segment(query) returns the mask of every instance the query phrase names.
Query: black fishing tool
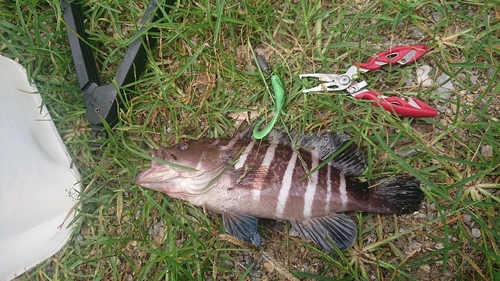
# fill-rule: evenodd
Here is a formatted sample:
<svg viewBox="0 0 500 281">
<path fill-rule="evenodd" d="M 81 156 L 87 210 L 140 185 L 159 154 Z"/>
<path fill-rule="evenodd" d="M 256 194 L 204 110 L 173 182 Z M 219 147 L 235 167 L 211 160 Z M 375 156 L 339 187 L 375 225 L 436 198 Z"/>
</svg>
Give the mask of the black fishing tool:
<svg viewBox="0 0 500 281">
<path fill-rule="evenodd" d="M 102 120 L 111 125 L 115 124 L 117 120 L 118 104 L 117 98 L 118 90 L 114 85 L 110 84 L 102 85 L 99 76 L 94 56 L 84 26 L 84 16 L 81 4 L 74 1 L 70 3 L 70 0 L 61 0 L 60 2 L 63 13 L 64 19 L 67 25 L 67 32 L 80 88 L 83 93 L 86 106 L 85 118 L 92 124 L 92 135 L 93 139 L 103 138 L 107 137 Z M 147 62 L 147 52 L 153 48 L 156 44 L 156 40 L 146 32 L 143 35 L 134 40 L 128 49 L 118 69 L 114 78 L 117 86 L 120 91 L 125 91 L 124 86 L 132 83 L 138 78 L 144 69 Z M 164 1 L 165 3 L 165 12 L 169 11 L 175 0 L 156 0 L 151 0 L 140 22 L 142 26 L 141 30 L 147 28 L 147 24 L 158 20 L 158 6 Z M 101 143 L 95 141 L 92 145 L 99 146 Z M 152 28 L 148 31 L 154 32 L 156 28 Z"/>
</svg>

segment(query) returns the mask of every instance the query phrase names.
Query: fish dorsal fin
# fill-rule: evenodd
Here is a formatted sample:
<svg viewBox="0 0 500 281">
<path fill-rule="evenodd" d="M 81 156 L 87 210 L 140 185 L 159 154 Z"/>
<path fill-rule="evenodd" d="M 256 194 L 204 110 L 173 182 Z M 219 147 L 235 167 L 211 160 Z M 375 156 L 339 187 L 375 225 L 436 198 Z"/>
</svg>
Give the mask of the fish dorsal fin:
<svg viewBox="0 0 500 281">
<path fill-rule="evenodd" d="M 357 230 L 356 223 L 348 216 L 340 214 L 335 214 L 327 217 L 308 219 L 301 222 L 291 221 L 292 225 L 294 228 L 304 240 L 311 240 L 327 251 L 333 251 L 332 241 L 341 251 L 349 248 L 353 245 L 357 235 Z"/>
<path fill-rule="evenodd" d="M 329 162 L 332 166 L 348 176 L 355 177 L 361 175 L 366 168 L 366 164 L 364 155 L 354 143 L 347 145 L 350 139 L 348 136 L 335 132 L 326 132 L 328 133 L 310 135 L 304 134 L 298 138 L 296 143 L 299 148 L 307 150 L 318 157 L 322 160 L 325 160 L 340 149 L 343 150 L 338 154 Z"/>
<path fill-rule="evenodd" d="M 329 132 L 321 134 L 299 134 L 295 131 L 288 132 L 274 128 L 267 136 L 257 142 L 263 141 L 288 146 L 295 144 L 296 147 L 310 152 L 323 161 L 327 159 L 341 148 L 343 150 L 338 154 L 329 162 L 332 166 L 346 175 L 352 177 L 356 177 L 363 173 L 366 168 L 366 163 L 364 155 L 358 147 L 353 143 L 346 145 L 351 140 L 347 135 L 335 132 Z M 253 139 L 251 135 L 253 126 L 251 125 L 240 130 L 238 138 Z"/>
<path fill-rule="evenodd" d="M 225 230 L 231 235 L 237 238 L 252 244 L 258 247 L 260 247 L 261 238 L 260 237 L 257 226 L 258 224 L 258 218 L 248 215 L 243 215 L 225 212 L 223 214 L 223 222 Z"/>
</svg>

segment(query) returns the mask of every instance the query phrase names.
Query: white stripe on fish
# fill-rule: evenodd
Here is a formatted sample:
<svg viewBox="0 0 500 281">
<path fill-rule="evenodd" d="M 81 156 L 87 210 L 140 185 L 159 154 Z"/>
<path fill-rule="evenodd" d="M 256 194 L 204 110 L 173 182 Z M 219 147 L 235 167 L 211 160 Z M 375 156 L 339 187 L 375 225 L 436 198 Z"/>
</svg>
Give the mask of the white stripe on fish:
<svg viewBox="0 0 500 281">
<path fill-rule="evenodd" d="M 332 189 L 331 170 L 331 165 L 326 165 L 327 167 L 327 192 L 326 201 L 326 205 L 325 209 L 326 213 L 329 213 L 330 211 L 330 204 L 332 193 Z M 319 174 L 319 171 L 318 172 Z"/>
<path fill-rule="evenodd" d="M 221 148 L 222 150 L 226 150 L 231 149 L 234 145 L 239 139 L 240 138 L 234 137 L 236 138 L 232 138 L 226 146 L 222 146 Z"/>
<path fill-rule="evenodd" d="M 269 167 L 271 163 L 274 158 L 275 152 L 277 145 L 276 143 L 271 143 L 267 150 L 262 163 L 261 166 L 268 167 Z"/>
<path fill-rule="evenodd" d="M 348 199 L 346 187 L 346 181 L 344 173 L 340 173 L 339 176 L 339 182 L 340 180 L 339 187 L 339 191 L 342 204 L 343 207 L 347 207 L 346 206 L 348 202 Z"/>
<path fill-rule="evenodd" d="M 253 142 L 249 142 L 249 143 L 243 152 L 240 156 L 238 161 L 237 162 L 234 166 L 235 169 L 239 169 L 243 167 L 244 166 L 248 156 L 252 150 L 253 146 L 254 146 L 255 142 L 251 141 Z"/>
<path fill-rule="evenodd" d="M 288 164 L 284 174 L 283 177 L 282 185 L 278 196 L 278 200 L 276 208 L 276 217 L 280 217 L 283 216 L 284 209 L 287 201 L 288 201 L 289 191 L 291 187 L 292 183 L 292 178 L 295 167 L 295 164 L 297 159 L 297 155 L 295 151 L 294 150 Z"/>
<path fill-rule="evenodd" d="M 264 169 L 268 169 L 275 155 L 275 150 L 278 144 L 274 143 L 270 143 L 272 144 L 267 148 L 263 161 L 260 166 Z M 257 201 L 261 199 L 260 198 L 262 186 L 265 181 L 264 180 L 266 176 L 266 174 L 262 173 L 257 176 L 255 180 L 255 184 L 253 188 L 253 190 L 258 190 L 256 191 L 252 191 L 252 198 Z M 258 146 L 256 150 L 257 150 L 256 154 L 259 152 L 257 151 L 263 147 Z M 252 141 L 251 143 L 256 143 Z"/>
<path fill-rule="evenodd" d="M 303 214 L 305 218 L 310 218 L 311 216 L 312 206 L 317 187 L 319 171 L 316 171 L 310 175 L 310 181 L 308 178 L 308 184 L 306 188 L 306 191 L 304 195 L 304 207 Z M 319 162 L 319 158 L 313 156 L 311 170 L 315 169 L 318 166 Z"/>
</svg>

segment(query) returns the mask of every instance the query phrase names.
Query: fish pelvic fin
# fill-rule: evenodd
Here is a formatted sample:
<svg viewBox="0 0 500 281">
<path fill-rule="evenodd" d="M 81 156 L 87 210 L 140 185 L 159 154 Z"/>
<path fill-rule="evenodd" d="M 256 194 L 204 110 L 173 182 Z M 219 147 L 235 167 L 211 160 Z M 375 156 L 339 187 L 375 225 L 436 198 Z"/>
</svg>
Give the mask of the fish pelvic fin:
<svg viewBox="0 0 500 281">
<path fill-rule="evenodd" d="M 418 210 L 425 196 L 423 192 L 420 188 L 420 183 L 415 177 L 402 175 L 387 179 L 378 180 L 368 183 L 354 183 L 354 185 L 358 185 L 359 189 L 351 189 L 352 194 L 357 202 L 362 206 L 362 210 L 375 213 L 396 214 L 407 214 Z M 370 184 L 372 186 L 364 189 Z"/>
<path fill-rule="evenodd" d="M 335 214 L 331 216 L 309 219 L 300 222 L 296 221 L 291 221 L 291 223 L 294 228 L 304 240 L 311 240 L 327 251 L 334 251 L 333 243 L 341 250 L 345 250 L 351 247 L 355 242 L 357 235 L 357 230 L 356 223 L 348 216 L 340 214 Z"/>
<path fill-rule="evenodd" d="M 259 235 L 257 226 L 258 224 L 258 218 L 248 215 L 243 215 L 226 212 L 224 212 L 222 216 L 223 218 L 223 222 L 226 232 L 233 236 L 246 242 L 251 243 L 257 247 L 260 247 L 261 239 L 260 235 Z"/>
</svg>

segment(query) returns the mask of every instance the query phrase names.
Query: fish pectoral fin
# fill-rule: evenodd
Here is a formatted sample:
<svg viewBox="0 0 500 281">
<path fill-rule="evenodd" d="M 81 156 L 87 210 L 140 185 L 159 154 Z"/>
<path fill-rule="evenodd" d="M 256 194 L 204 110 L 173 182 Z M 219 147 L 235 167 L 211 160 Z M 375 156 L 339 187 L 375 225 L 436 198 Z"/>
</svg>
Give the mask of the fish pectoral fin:
<svg viewBox="0 0 500 281">
<path fill-rule="evenodd" d="M 341 250 L 347 249 L 353 245 L 357 235 L 357 230 L 356 223 L 349 217 L 345 215 L 336 214 L 331 216 L 319 218 L 309 219 L 301 222 L 291 221 L 292 225 L 294 228 L 304 240 L 311 240 L 322 247 L 326 251 L 334 251 L 333 243 Z"/>
<path fill-rule="evenodd" d="M 251 243 L 259 248 L 261 240 L 257 227 L 258 223 L 258 218 L 248 215 L 243 215 L 225 212 L 223 214 L 223 222 L 226 232 L 235 237 L 244 241 Z"/>
</svg>

